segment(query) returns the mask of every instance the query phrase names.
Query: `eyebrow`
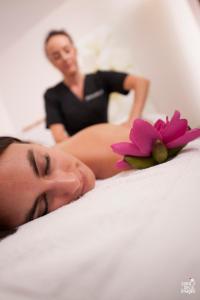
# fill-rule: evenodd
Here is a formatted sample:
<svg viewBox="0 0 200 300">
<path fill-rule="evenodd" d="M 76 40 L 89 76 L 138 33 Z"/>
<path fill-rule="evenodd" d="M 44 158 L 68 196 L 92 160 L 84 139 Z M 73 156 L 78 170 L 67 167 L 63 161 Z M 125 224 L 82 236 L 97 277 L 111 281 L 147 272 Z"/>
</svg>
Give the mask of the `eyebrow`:
<svg viewBox="0 0 200 300">
<path fill-rule="evenodd" d="M 67 50 L 70 49 L 71 46 L 67 45 L 63 45 L 62 48 L 63 49 L 65 50 L 66 48 Z M 52 56 L 53 55 L 55 54 L 55 55 L 59 54 L 59 50 L 56 50 L 52 52 Z"/>
<path fill-rule="evenodd" d="M 28 150 L 27 154 L 27 158 L 30 165 L 34 173 L 37 177 L 40 177 L 39 171 L 36 163 L 35 157 L 33 151 L 34 150 Z"/>
</svg>

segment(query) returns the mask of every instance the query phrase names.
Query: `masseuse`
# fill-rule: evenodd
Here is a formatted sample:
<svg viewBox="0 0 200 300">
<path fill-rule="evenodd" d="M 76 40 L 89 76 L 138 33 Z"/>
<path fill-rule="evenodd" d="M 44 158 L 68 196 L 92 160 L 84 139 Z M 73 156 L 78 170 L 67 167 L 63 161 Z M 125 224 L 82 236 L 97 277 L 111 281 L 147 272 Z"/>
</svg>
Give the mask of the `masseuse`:
<svg viewBox="0 0 200 300">
<path fill-rule="evenodd" d="M 82 129 L 95 124 L 108 122 L 108 118 L 107 113 L 110 93 L 117 92 L 126 95 L 130 90 L 134 90 L 134 101 L 129 115 L 124 125 L 128 127 L 131 125 L 134 119 L 141 116 L 147 96 L 149 81 L 143 78 L 120 72 L 108 71 L 99 71 L 89 74 L 82 74 L 79 68 L 77 60 L 77 50 L 71 37 L 66 31 L 51 31 L 46 38 L 45 43 L 45 51 L 48 58 L 55 68 L 59 70 L 63 76 L 63 80 L 53 87 L 49 88 L 45 93 L 46 125 L 51 131 L 56 143 L 62 142 Z"/>
</svg>

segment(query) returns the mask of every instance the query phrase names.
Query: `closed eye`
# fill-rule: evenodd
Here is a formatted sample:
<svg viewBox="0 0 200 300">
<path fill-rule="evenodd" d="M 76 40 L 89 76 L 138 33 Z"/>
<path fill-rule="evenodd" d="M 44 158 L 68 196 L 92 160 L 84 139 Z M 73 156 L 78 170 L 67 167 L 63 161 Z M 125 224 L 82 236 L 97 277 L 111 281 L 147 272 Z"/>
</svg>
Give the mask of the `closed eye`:
<svg viewBox="0 0 200 300">
<path fill-rule="evenodd" d="M 25 223 L 34 219 L 35 219 L 35 214 L 37 218 L 38 217 L 46 215 L 48 212 L 48 201 L 46 193 L 44 193 L 44 194 L 36 198 L 36 199 L 33 204 L 32 208 L 28 212 L 25 217 Z M 41 172 L 39 167 L 38 169 L 38 163 L 37 165 L 36 160 L 34 154 L 32 150 L 29 150 L 27 154 L 27 158 L 33 170 L 37 177 L 41 177 Z M 51 167 L 51 160 L 49 155 L 47 154 L 44 156 L 45 160 L 43 175 L 44 176 L 49 174 Z M 38 214 L 37 212 L 41 212 L 40 211 L 42 212 Z M 42 204 L 42 208 L 41 206 Z"/>
<path fill-rule="evenodd" d="M 48 212 L 48 201 L 46 195 L 46 194 L 41 195 L 43 196 L 38 197 L 34 203 L 33 207 L 27 215 L 25 223 L 40 217 L 46 215 Z M 43 208 L 44 206 L 44 210 Z"/>
<path fill-rule="evenodd" d="M 43 199 L 45 206 L 44 212 L 43 212 L 42 216 L 46 215 L 47 213 L 48 215 L 48 203 L 47 196 L 48 195 L 44 194 Z"/>
<path fill-rule="evenodd" d="M 67 53 L 71 52 L 69 51 L 71 50 L 66 48 L 63 50 Z"/>
<path fill-rule="evenodd" d="M 44 175 L 48 175 L 50 172 L 51 161 L 49 155 L 45 155 L 45 166 Z"/>
<path fill-rule="evenodd" d="M 56 60 L 60 59 L 60 55 L 58 53 L 54 53 L 52 56 L 53 59 Z"/>
</svg>

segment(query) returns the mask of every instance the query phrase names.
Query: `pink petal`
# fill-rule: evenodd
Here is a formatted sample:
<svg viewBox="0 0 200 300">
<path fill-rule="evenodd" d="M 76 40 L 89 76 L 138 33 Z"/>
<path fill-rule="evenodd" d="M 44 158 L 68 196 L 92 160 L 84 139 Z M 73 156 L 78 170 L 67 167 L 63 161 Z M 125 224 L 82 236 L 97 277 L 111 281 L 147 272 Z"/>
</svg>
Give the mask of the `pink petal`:
<svg viewBox="0 0 200 300">
<path fill-rule="evenodd" d="M 164 143 L 168 143 L 174 140 L 183 135 L 184 135 L 187 130 L 188 126 L 188 124 L 187 120 L 183 119 L 175 120 L 175 118 L 172 122 L 170 121 L 167 125 L 165 129 L 161 132 L 162 138 L 163 136 L 163 141 Z"/>
<path fill-rule="evenodd" d="M 166 124 L 163 120 L 159 119 L 154 123 L 154 128 L 155 128 L 159 131 L 165 128 L 166 126 Z"/>
<path fill-rule="evenodd" d="M 149 123 L 148 122 L 141 119 L 136 119 L 134 122 L 133 127 L 130 132 L 130 139 L 133 143 L 137 145 L 140 150 L 144 155 L 145 156 L 149 156 L 151 152 L 153 143 L 157 139 L 162 139 L 162 138 L 159 132 Z"/>
<path fill-rule="evenodd" d="M 119 154 L 123 155 L 140 156 L 145 156 L 135 144 L 126 142 L 119 142 L 121 143 L 112 144 L 111 147 L 113 151 Z"/>
<path fill-rule="evenodd" d="M 180 120 L 180 112 L 176 110 L 173 115 L 170 121 L 170 122 L 174 122 L 175 121 Z"/>
<path fill-rule="evenodd" d="M 175 121 L 180 120 L 180 112 L 176 110 L 175 111 L 170 121 L 169 120 L 168 116 L 166 116 L 166 124 L 169 124 L 171 121 L 173 123 Z"/>
<path fill-rule="evenodd" d="M 199 137 L 200 137 L 200 129 L 196 128 L 195 129 L 189 130 L 183 135 L 172 141 L 166 144 L 167 147 L 170 148 L 174 148 L 184 145 L 193 140 Z"/>
<path fill-rule="evenodd" d="M 116 166 L 120 169 L 125 169 L 123 170 L 131 169 L 131 168 L 128 163 L 123 160 L 119 160 L 118 162 L 117 160 Z"/>
</svg>

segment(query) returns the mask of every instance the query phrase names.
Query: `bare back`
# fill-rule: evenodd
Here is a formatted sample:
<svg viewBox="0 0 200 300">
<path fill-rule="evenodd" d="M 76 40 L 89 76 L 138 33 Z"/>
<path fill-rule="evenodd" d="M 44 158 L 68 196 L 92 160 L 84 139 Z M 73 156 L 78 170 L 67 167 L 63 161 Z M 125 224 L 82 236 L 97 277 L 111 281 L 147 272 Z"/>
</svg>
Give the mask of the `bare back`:
<svg viewBox="0 0 200 300">
<path fill-rule="evenodd" d="M 121 125 L 117 125 L 105 123 L 91 126 L 81 131 L 72 137 L 68 140 L 55 146 L 73 155 L 79 159 L 91 168 L 95 174 L 96 178 L 101 179 L 110 177 L 116 174 L 120 171 L 115 165 L 116 163 L 121 157 L 112 151 L 111 144 L 123 141 L 128 141 L 129 137 L 129 128 Z"/>
</svg>

